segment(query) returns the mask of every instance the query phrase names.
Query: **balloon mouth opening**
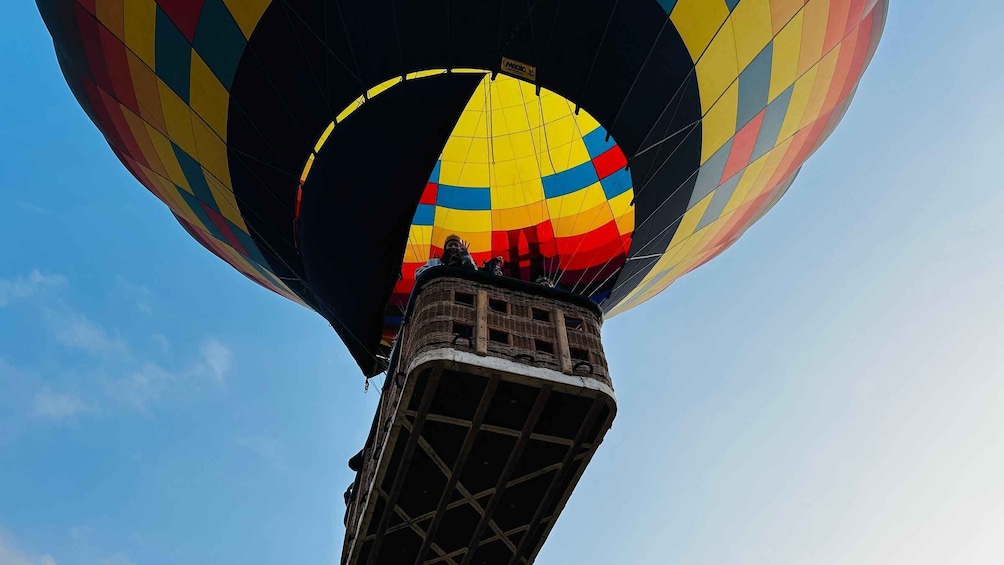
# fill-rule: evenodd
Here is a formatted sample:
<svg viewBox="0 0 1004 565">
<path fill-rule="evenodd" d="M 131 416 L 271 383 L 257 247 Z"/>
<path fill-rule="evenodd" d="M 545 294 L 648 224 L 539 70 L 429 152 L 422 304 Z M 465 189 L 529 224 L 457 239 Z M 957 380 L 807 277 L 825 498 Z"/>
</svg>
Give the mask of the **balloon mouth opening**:
<svg viewBox="0 0 1004 565">
<path fill-rule="evenodd" d="M 598 303 L 605 299 L 627 257 L 634 228 L 633 185 L 626 158 L 614 140 L 588 111 L 557 93 L 510 74 L 483 72 L 484 76 L 465 106 L 429 175 L 411 223 L 399 281 L 390 302 L 405 302 L 415 281 L 415 271 L 431 259 L 441 256 L 451 235 L 461 239 L 478 265 L 502 257 L 504 275 L 532 282 L 545 278 L 551 284 L 591 298 Z"/>
<path fill-rule="evenodd" d="M 626 157 L 604 127 L 587 111 L 560 94 L 513 75 L 478 69 L 436 69 L 411 73 L 382 82 L 344 107 L 322 132 L 304 163 L 297 191 L 295 216 L 298 222 L 303 189 L 316 159 L 338 126 L 366 107 L 370 101 L 406 82 L 452 73 L 483 74 L 454 125 L 422 188 L 409 229 L 398 279 L 388 304 L 388 331 L 393 325 L 391 313 L 405 305 L 415 283 L 417 269 L 442 255 L 453 236 L 463 242 L 477 265 L 501 257 L 503 275 L 531 282 L 547 279 L 548 284 L 588 297 L 598 304 L 607 298 L 628 255 L 634 228 L 633 185 Z"/>
</svg>

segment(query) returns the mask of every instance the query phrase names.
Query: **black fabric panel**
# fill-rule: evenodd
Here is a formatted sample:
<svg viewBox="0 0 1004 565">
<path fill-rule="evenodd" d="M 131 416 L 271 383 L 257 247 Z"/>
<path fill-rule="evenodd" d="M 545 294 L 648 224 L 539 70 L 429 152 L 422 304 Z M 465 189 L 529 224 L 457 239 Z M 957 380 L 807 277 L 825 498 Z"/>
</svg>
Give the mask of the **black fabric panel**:
<svg viewBox="0 0 1004 565">
<path fill-rule="evenodd" d="M 406 71 L 403 62 L 403 50 L 398 38 L 398 24 L 403 22 L 398 22 L 392 0 L 342 1 L 340 6 L 348 32 L 348 38 L 353 50 L 359 69 L 361 81 L 369 88 L 395 76 L 402 76 Z"/>
<path fill-rule="evenodd" d="M 315 163 L 308 185 L 317 182 L 318 171 L 349 163 L 352 182 L 363 181 L 362 169 L 380 178 L 366 189 L 373 200 L 358 211 L 339 199 L 321 199 L 305 189 L 301 209 L 299 250 L 295 238 L 296 193 L 300 172 L 317 139 L 338 112 L 366 90 L 390 78 L 421 70 L 462 67 L 498 71 L 502 55 L 537 67 L 538 84 L 578 104 L 599 120 L 629 157 L 636 193 L 636 230 L 629 256 L 662 252 L 675 231 L 674 221 L 686 206 L 694 184 L 686 179 L 699 167 L 700 131 L 676 138 L 634 158 L 635 154 L 682 126 L 700 120 L 700 106 L 690 53 L 656 0 L 535 0 L 531 2 L 432 0 L 421 2 L 398 0 L 349 1 L 285 0 L 273 2 L 263 15 L 242 58 L 233 86 L 228 137 L 235 194 L 255 241 L 277 275 L 301 279 L 295 290 L 307 302 L 319 299 L 321 313 L 337 328 L 364 371 L 371 371 L 378 346 L 389 273 L 397 276 L 412 215 L 427 176 L 457 116 L 435 123 L 433 116 L 452 103 L 457 91 L 430 84 L 477 83 L 478 75 L 397 85 L 371 101 L 336 130 Z M 370 239 L 382 242 L 378 254 L 366 256 L 367 266 L 378 272 L 379 285 L 354 292 L 348 278 L 308 259 L 331 261 L 353 237 L 338 239 L 331 232 L 306 234 L 307 217 L 339 218 L 347 212 L 352 220 L 370 213 L 366 206 L 399 202 L 404 207 L 366 226 Z M 625 277 L 648 271 L 652 262 L 631 260 L 615 282 L 622 289 Z M 426 88 L 443 89 L 447 100 L 423 98 Z M 317 237 L 309 253 L 303 239 Z"/>
<path fill-rule="evenodd" d="M 321 312 L 332 324 L 366 375 L 372 375 L 383 369 L 374 360 L 383 326 L 383 309 L 398 278 L 409 229 L 421 192 L 454 125 L 482 76 L 474 74 L 444 75 L 406 82 L 371 100 L 337 126 L 319 155 L 304 188 L 300 224 L 302 258 L 309 286 L 321 306 Z"/>
<path fill-rule="evenodd" d="M 641 154 L 636 156 L 631 163 L 635 194 L 635 226 L 629 258 L 618 277 L 613 292 L 603 305 L 611 307 L 623 299 L 655 265 L 658 259 L 647 257 L 666 251 L 687 208 L 696 183 L 701 153 L 702 123 L 695 123 L 691 111 L 681 111 L 695 105 L 699 108 L 699 94 L 696 79 L 690 78 L 683 85 L 672 102 L 652 128 Z"/>
</svg>

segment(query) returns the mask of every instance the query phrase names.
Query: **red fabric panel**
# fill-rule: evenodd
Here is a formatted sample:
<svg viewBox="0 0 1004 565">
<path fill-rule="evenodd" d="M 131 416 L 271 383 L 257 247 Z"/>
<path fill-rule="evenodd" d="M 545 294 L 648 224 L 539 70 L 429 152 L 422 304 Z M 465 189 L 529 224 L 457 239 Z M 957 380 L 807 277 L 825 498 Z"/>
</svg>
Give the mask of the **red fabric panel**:
<svg viewBox="0 0 1004 565">
<path fill-rule="evenodd" d="M 763 122 L 766 110 L 763 110 L 739 131 L 734 138 L 729 157 L 718 185 L 723 183 L 742 170 L 747 166 L 752 155 L 761 126 Z"/>
<path fill-rule="evenodd" d="M 619 146 L 615 145 L 602 154 L 592 159 L 593 165 L 597 173 L 598 179 L 603 179 L 627 165 L 627 161 Z"/>
<path fill-rule="evenodd" d="M 420 200 L 420 204 L 424 204 L 435 205 L 438 192 L 438 184 L 430 182 L 427 183 Z"/>
<path fill-rule="evenodd" d="M 194 40 L 194 36 L 201 11 L 203 6 L 204 0 L 158 0 L 158 5 L 188 40 L 190 43 Z"/>
</svg>

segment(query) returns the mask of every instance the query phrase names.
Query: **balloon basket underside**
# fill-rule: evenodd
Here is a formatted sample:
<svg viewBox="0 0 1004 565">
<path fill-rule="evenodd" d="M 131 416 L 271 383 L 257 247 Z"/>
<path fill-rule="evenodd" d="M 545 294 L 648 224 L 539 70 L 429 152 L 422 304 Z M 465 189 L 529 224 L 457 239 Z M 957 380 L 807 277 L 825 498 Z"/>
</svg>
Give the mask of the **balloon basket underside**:
<svg viewBox="0 0 1004 565">
<path fill-rule="evenodd" d="M 526 286 L 499 289 L 492 280 L 466 274 L 462 276 L 441 276 L 427 282 L 409 306 L 410 317 L 399 339 L 400 352 L 388 375 L 347 512 L 342 563 L 356 565 L 442 564 L 447 565 L 531 564 L 616 415 L 616 404 L 599 340 L 600 314 L 554 298 L 562 294 Z"/>
</svg>

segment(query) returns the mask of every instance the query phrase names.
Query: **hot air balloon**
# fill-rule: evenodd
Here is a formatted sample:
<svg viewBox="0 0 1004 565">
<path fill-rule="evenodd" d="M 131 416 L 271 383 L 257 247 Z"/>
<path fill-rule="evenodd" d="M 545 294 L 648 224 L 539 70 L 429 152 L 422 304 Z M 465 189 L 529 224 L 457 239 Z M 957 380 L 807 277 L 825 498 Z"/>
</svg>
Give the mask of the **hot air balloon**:
<svg viewBox="0 0 1004 565">
<path fill-rule="evenodd" d="M 526 2 L 430 0 L 37 0 L 64 75 L 75 96 L 126 168 L 170 209 L 191 237 L 256 283 L 316 311 L 329 321 L 367 377 L 386 370 L 421 267 L 441 255 L 451 234 L 464 240 L 476 265 L 500 257 L 503 279 L 546 282 L 595 306 L 600 320 L 638 306 L 729 247 L 787 192 L 803 164 L 841 120 L 879 41 L 887 10 L 887 0 L 530 0 Z"/>
</svg>

